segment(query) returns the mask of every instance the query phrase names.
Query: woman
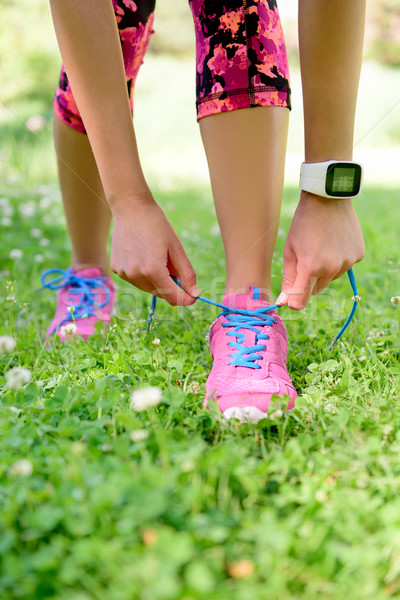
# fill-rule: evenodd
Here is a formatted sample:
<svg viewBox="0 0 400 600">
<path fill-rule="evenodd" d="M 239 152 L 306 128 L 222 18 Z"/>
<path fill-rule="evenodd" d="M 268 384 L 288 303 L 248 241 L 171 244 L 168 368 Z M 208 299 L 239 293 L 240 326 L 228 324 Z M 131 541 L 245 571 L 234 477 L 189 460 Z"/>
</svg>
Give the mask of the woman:
<svg viewBox="0 0 400 600">
<path fill-rule="evenodd" d="M 297 395 L 286 369 L 287 340 L 283 323 L 274 311 L 263 311 L 263 320 L 254 312 L 271 304 L 271 266 L 280 212 L 290 99 L 288 64 L 276 0 L 190 0 L 196 35 L 197 61 L 197 112 L 208 161 L 214 198 L 225 251 L 227 272 L 224 304 L 232 309 L 218 318 L 209 332 L 214 365 L 207 382 L 207 398 L 215 397 L 224 416 L 263 418 L 273 394 L 290 396 L 289 409 Z M 191 305 L 199 294 L 194 269 L 169 221 L 155 202 L 141 169 L 131 116 L 133 86 L 152 31 L 155 0 L 49 0 L 64 65 L 55 101 L 55 136 L 61 187 L 72 248 L 72 267 L 60 283 L 57 314 L 48 332 L 61 335 L 59 325 L 69 320 L 68 304 L 77 303 L 75 319 L 78 334 L 91 335 L 95 319 L 109 320 L 114 300 L 114 288 L 109 276 L 106 243 L 111 217 L 114 221 L 110 268 L 123 279 L 176 305 Z M 351 159 L 356 101 L 361 62 L 366 0 L 322 2 L 318 0 L 299 0 L 299 39 L 304 101 L 305 139 L 305 163 Z M 311 294 L 317 294 L 364 256 L 364 242 L 351 199 L 330 200 L 302 191 L 285 246 L 282 292 L 276 303 L 295 309 L 304 309 Z M 179 278 L 183 289 L 178 288 L 170 275 Z M 179 103 L 179 90 L 167 90 L 175 94 Z"/>
</svg>

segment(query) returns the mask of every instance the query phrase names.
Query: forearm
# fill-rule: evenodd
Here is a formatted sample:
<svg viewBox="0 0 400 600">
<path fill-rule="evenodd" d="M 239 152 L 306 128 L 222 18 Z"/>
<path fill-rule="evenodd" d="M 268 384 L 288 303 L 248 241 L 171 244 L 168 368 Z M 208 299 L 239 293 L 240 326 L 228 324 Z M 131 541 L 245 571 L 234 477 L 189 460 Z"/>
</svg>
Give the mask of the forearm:
<svg viewBox="0 0 400 600">
<path fill-rule="evenodd" d="M 50 0 L 53 19 L 60 49 L 74 96 L 86 128 L 99 170 L 107 198 L 111 206 L 123 195 L 141 198 L 147 198 L 147 186 L 141 169 L 130 110 L 121 48 L 111 0 Z"/>
<path fill-rule="evenodd" d="M 352 160 L 355 112 L 362 56 L 365 16 L 365 0 L 299 0 L 299 34 L 300 56 L 303 90 L 305 133 L 305 162 L 319 162 L 331 159 Z"/>
</svg>

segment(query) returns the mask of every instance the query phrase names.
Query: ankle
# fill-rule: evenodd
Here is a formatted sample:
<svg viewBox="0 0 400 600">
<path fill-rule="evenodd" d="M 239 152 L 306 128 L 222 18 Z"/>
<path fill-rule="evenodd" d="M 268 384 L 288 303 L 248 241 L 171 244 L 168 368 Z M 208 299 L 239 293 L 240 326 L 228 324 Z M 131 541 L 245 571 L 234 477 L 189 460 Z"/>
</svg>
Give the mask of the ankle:
<svg viewBox="0 0 400 600">
<path fill-rule="evenodd" d="M 107 277 L 111 277 L 111 272 L 109 267 L 107 264 L 93 261 L 94 262 L 86 262 L 72 261 L 71 266 L 75 272 L 82 271 L 80 270 L 91 268 L 96 268 L 100 270 L 102 275 Z"/>
<path fill-rule="evenodd" d="M 228 283 L 225 285 L 224 296 L 231 294 L 242 294 L 249 295 L 249 289 L 250 285 L 260 288 L 261 292 L 261 298 L 271 304 L 274 303 L 273 299 L 273 295 L 270 287 L 255 286 L 255 284 L 237 285 L 228 285 Z"/>
</svg>

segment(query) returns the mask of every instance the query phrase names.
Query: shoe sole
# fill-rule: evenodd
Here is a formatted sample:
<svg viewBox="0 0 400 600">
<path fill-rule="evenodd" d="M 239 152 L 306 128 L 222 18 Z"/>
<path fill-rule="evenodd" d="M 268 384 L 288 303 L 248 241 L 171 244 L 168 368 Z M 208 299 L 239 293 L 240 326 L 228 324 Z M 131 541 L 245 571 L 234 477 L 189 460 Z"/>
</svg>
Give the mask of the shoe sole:
<svg viewBox="0 0 400 600">
<path fill-rule="evenodd" d="M 268 414 L 262 411 L 255 407 L 230 407 L 222 413 L 224 418 L 228 419 L 236 419 L 242 422 L 252 423 L 256 423 L 261 420 L 268 418 Z"/>
</svg>

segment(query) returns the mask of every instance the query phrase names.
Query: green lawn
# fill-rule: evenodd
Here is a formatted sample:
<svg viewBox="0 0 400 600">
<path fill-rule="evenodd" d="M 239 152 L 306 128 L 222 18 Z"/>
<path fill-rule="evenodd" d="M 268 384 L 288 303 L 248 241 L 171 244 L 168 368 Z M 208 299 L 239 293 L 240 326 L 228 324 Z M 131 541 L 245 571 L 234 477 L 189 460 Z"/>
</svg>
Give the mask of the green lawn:
<svg viewBox="0 0 400 600">
<path fill-rule="evenodd" d="M 42 1 L 36 8 L 23 0 L 26 20 L 0 32 L 0 54 L 18 46 L 18 31 L 29 32 L 29 43 L 3 68 L 0 83 L 0 334 L 16 338 L 16 349 L 0 355 L 0 598 L 6 600 L 199 600 L 344 600 L 383 600 L 400 597 L 400 406 L 400 355 L 398 309 L 390 299 L 400 294 L 397 214 L 400 195 L 397 188 L 367 185 L 357 205 L 367 245 L 366 259 L 355 268 L 361 301 L 353 324 L 332 353 L 327 348 L 351 309 L 351 287 L 344 276 L 300 314 L 281 309 L 289 334 L 289 370 L 300 394 L 294 411 L 282 415 L 273 408 L 271 418 L 254 425 L 223 421 L 216 410 L 201 407 L 211 361 L 205 336 L 217 310 L 200 302 L 188 309 L 171 307 L 160 301 L 151 333 L 145 334 L 149 297 L 114 278 L 119 288 L 117 312 L 110 330 L 97 332 L 89 343 L 44 344 L 44 334 L 55 307 L 54 293 L 40 288 L 40 274 L 44 269 L 69 266 L 69 245 L 60 203 L 51 138 L 51 100 L 58 64 L 52 39 L 41 34 L 39 17 L 49 20 Z M 157 200 L 173 222 L 197 271 L 202 295 L 219 301 L 223 289 L 224 261 L 209 185 L 205 183 L 205 164 L 194 120 L 192 65 L 165 58 L 149 59 L 138 93 L 136 119 L 144 165 Z M 273 292 L 279 292 L 284 241 L 299 191 L 286 187 L 274 266 Z M 154 73 L 166 73 L 181 83 L 179 111 L 174 97 L 166 98 L 163 117 L 155 121 Z M 163 390 L 160 405 L 139 413 L 129 407 L 132 391 L 151 385 Z M 381 106 L 377 95 L 361 107 L 360 136 L 392 103 Z M 395 110 L 370 139 L 381 148 L 397 137 Z M 16 390 L 9 389 L 2 376 L 18 365 L 31 371 L 31 382 Z M 43 127 L 34 133 L 25 127 L 28 117 L 42 115 Z M 6 16 L 13 16 L 16 3 L 3 3 Z M 383 82 L 388 71 L 368 66 Z M 301 127 L 294 111 L 292 141 Z M 393 72 L 395 91 L 400 78 Z"/>
<path fill-rule="evenodd" d="M 107 333 L 98 332 L 92 341 L 45 346 L 42 337 L 55 304 L 50 291 L 35 292 L 42 269 L 68 265 L 68 243 L 54 186 L 26 187 L 23 181 L 3 185 L 1 209 L 13 223 L 1 233 L 1 333 L 17 337 L 16 351 L 0 355 L 2 372 L 19 365 L 32 371 L 32 382 L 20 390 L 8 390 L 0 378 L 1 406 L 1 553 L 0 597 L 5 598 L 119 599 L 272 598 L 383 599 L 400 595 L 399 530 L 400 437 L 399 380 L 399 348 L 397 311 L 389 299 L 400 291 L 397 233 L 390 225 L 392 205 L 399 200 L 396 191 L 366 189 L 361 215 L 368 248 L 366 260 L 355 269 L 362 301 L 353 326 L 331 354 L 327 347 L 351 308 L 351 289 L 345 278 L 331 286 L 330 294 L 315 299 L 306 313 L 294 314 L 285 309 L 290 342 L 289 366 L 300 395 L 295 411 L 252 426 L 224 422 L 216 412 L 202 409 L 204 383 L 211 365 L 205 335 L 216 310 L 201 304 L 189 309 L 173 309 L 160 301 L 155 324 L 148 337 L 145 333 L 148 298 L 121 282 L 117 317 Z M 209 192 L 200 188 L 156 193 L 157 200 L 167 209 L 195 265 L 203 295 L 218 298 L 223 281 L 223 255 L 220 239 L 212 234 L 215 218 L 205 197 Z M 138 414 L 129 407 L 132 390 L 151 384 L 164 391 L 160 406 Z M 283 218 L 275 262 L 275 291 L 279 289 L 282 247 L 289 220 Z M 197 218 L 188 224 L 182 208 L 189 201 Z M 285 190 L 285 207 L 296 200 L 297 190 Z M 23 251 L 22 259 L 9 259 L 12 248 Z M 133 432 L 144 429 L 149 437 L 139 441 Z M 159 347 L 151 344 L 155 336 L 161 340 Z M 6 282 L 15 282 L 12 292 Z"/>
</svg>

